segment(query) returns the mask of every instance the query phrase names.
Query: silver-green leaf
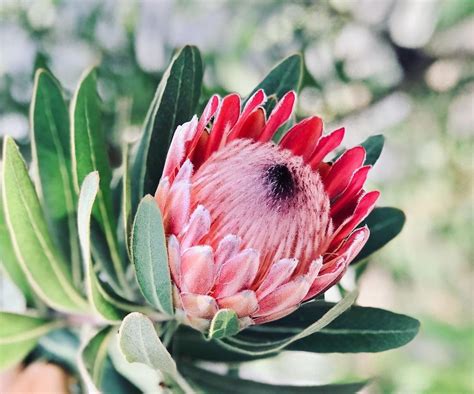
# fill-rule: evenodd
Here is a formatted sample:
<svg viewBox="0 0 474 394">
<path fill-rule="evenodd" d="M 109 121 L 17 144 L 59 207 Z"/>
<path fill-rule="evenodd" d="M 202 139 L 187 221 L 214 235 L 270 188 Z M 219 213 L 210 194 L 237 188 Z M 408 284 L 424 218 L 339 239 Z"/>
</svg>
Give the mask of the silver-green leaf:
<svg viewBox="0 0 474 394">
<path fill-rule="evenodd" d="M 0 312 L 0 371 L 18 363 L 36 346 L 40 337 L 52 330 L 60 327 L 63 322 L 55 321 L 50 321 L 40 317 L 24 315 L 7 312 Z"/>
<path fill-rule="evenodd" d="M 116 233 L 117 224 L 112 208 L 112 200 L 110 187 L 111 171 L 107 155 L 107 147 L 101 123 L 100 101 L 97 92 L 95 70 L 85 72 L 72 99 L 71 108 L 71 132 L 72 154 L 72 164 L 75 187 L 79 192 L 79 186 L 90 172 L 98 171 L 100 175 L 100 185 L 97 197 L 97 203 L 92 214 L 97 221 L 105 239 L 110 257 L 110 264 L 107 258 L 99 261 L 102 266 L 104 273 L 108 275 L 115 290 L 126 296 L 130 295 L 125 275 L 124 264 L 119 254 Z"/>
<path fill-rule="evenodd" d="M 147 365 L 156 370 L 161 372 L 166 380 L 171 384 L 176 386 L 176 392 L 183 392 L 189 394 L 194 392 L 188 384 L 178 372 L 176 364 L 174 360 L 160 339 L 151 320 L 144 315 L 137 312 L 134 312 L 125 317 L 119 330 L 119 345 L 121 350 L 127 361 L 131 363 L 136 362 Z"/>
<path fill-rule="evenodd" d="M 162 312 L 169 315 L 173 315 L 172 289 L 168 262 L 166 241 L 160 209 L 152 196 L 149 195 L 144 197 L 138 207 L 134 222 L 132 234 L 132 259 L 135 267 L 137 279 L 142 293 L 146 300 L 153 306 Z"/>
<path fill-rule="evenodd" d="M 235 335 L 239 332 L 239 323 L 237 315 L 234 310 L 226 309 L 220 309 L 215 315 L 212 320 L 210 326 L 208 335 L 209 339 L 219 339 Z"/>
<path fill-rule="evenodd" d="M 127 313 L 115 305 L 106 294 L 99 280 L 92 264 L 90 242 L 90 222 L 92 210 L 99 188 L 99 174 L 95 171 L 86 176 L 82 184 L 79 197 L 78 208 L 78 230 L 82 254 L 86 275 L 86 283 L 88 298 L 90 303 L 94 309 L 101 317 L 110 322 L 119 322 Z"/>
<path fill-rule="evenodd" d="M 32 182 L 30 178 L 24 161 L 16 145 L 12 139 L 8 137 L 4 140 L 4 148 L 3 155 L 4 161 L 2 178 L 3 188 L 3 204 L 6 222 L 14 248 L 16 256 L 30 284 L 39 297 L 48 305 L 60 311 L 82 312 L 88 309 L 87 303 L 73 284 L 70 266 L 66 263 L 54 244 L 49 233 L 45 218 Z"/>
<path fill-rule="evenodd" d="M 62 94 L 61 87 L 51 74 L 43 69 L 36 71 L 30 117 L 31 121 L 31 136 L 32 160 L 38 176 L 37 188 L 48 221 L 54 236 L 72 267 L 74 283 L 79 284 L 81 280 L 81 266 L 75 219 L 75 210 L 76 194 L 74 190 L 71 166 L 71 154 L 68 110 Z"/>
<path fill-rule="evenodd" d="M 169 66 L 164 73 L 147 114 L 143 128 L 143 132 L 134 157 L 132 172 L 132 198 L 133 208 L 136 209 L 139 201 L 145 194 L 154 193 L 162 173 L 168 149 L 175 130 L 178 126 L 190 120 L 195 111 L 201 91 L 203 73 L 202 60 L 198 49 L 193 46 L 185 46 L 176 53 Z"/>
</svg>

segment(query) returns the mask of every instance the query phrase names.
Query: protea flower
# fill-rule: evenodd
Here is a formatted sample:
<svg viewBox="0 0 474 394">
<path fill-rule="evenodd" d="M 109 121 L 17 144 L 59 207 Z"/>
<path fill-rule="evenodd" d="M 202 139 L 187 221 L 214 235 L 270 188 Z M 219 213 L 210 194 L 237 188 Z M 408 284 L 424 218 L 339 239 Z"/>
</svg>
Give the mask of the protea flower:
<svg viewBox="0 0 474 394">
<path fill-rule="evenodd" d="M 207 328 L 210 320 L 220 308 L 227 308 L 236 311 L 242 328 L 252 324 L 260 324 L 281 318 L 298 308 L 299 304 L 320 294 L 339 281 L 353 258 L 359 253 L 369 236 L 368 227 L 356 227 L 372 210 L 379 195 L 378 191 L 366 192 L 362 189 L 371 166 L 363 166 L 366 151 L 360 146 L 347 150 L 333 163 L 323 161 L 327 155 L 340 145 L 344 135 L 344 128 L 322 136 L 323 123 L 319 117 L 310 117 L 293 126 L 278 144 L 271 141 L 274 134 L 289 118 L 292 113 L 296 97 L 294 92 L 287 92 L 268 117 L 262 106 L 267 98 L 261 90 L 252 95 L 241 111 L 241 98 L 233 93 L 221 99 L 215 96 L 210 99 L 200 119 L 196 117 L 177 128 L 169 150 L 164 169 L 155 197 L 163 215 L 168 244 L 169 263 L 174 287 L 174 303 L 178 314 L 185 323 L 202 330 Z"/>
</svg>

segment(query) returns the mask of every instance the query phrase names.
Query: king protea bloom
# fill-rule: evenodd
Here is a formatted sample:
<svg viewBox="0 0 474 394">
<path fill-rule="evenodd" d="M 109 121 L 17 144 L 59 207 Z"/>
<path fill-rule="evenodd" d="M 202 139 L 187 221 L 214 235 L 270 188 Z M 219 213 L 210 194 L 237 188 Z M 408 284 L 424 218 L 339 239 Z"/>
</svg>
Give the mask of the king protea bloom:
<svg viewBox="0 0 474 394">
<path fill-rule="evenodd" d="M 344 134 L 344 128 L 323 136 L 321 118 L 310 117 L 293 126 L 276 145 L 271 138 L 292 114 L 296 97 L 294 92 L 286 93 L 268 117 L 263 106 L 266 97 L 262 90 L 255 93 L 243 107 L 239 95 L 231 94 L 221 99 L 217 96 L 211 97 L 200 119 L 196 117 L 177 128 L 169 150 L 162 176 L 155 197 L 163 216 L 167 242 L 170 269 L 174 288 L 174 302 L 177 314 L 183 322 L 204 331 L 218 310 L 225 308 L 235 311 L 242 328 L 252 324 L 260 324 L 281 318 L 295 310 L 302 302 L 312 299 L 339 281 L 350 263 L 367 241 L 369 233 L 368 227 L 357 227 L 373 208 L 379 195 L 379 191 L 365 192 L 363 188 L 370 166 L 364 166 L 366 152 L 361 145 L 348 150 L 332 163 L 324 161 L 325 157 L 341 144 Z"/>
</svg>

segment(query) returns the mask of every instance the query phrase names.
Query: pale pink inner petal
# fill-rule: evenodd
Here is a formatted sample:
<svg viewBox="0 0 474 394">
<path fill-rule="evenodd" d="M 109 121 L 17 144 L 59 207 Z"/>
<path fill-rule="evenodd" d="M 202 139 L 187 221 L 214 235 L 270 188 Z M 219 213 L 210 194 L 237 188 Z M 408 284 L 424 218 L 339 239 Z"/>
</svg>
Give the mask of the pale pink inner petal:
<svg viewBox="0 0 474 394">
<path fill-rule="evenodd" d="M 234 310 L 239 317 L 249 316 L 258 310 L 259 306 L 257 298 L 255 292 L 250 290 L 245 290 L 236 294 L 226 297 L 218 299 L 218 303 L 221 308 L 225 308 Z"/>
<path fill-rule="evenodd" d="M 205 245 L 203 246 L 195 246 L 185 250 L 181 258 L 181 287 L 182 291 L 198 294 L 207 294 L 212 288 L 214 284 L 215 274 L 215 268 L 212 247 Z"/>
<path fill-rule="evenodd" d="M 185 293 L 181 295 L 182 303 L 183 307 L 187 314 L 191 316 L 200 318 L 211 319 L 218 310 L 218 306 L 215 299 L 213 297 L 206 295 Z"/>
<path fill-rule="evenodd" d="M 174 282 L 180 287 L 181 281 L 181 261 L 180 248 L 179 243 L 177 239 L 173 234 L 168 239 L 168 260 L 171 273 Z"/>
<path fill-rule="evenodd" d="M 230 234 L 227 235 L 220 241 L 216 251 L 215 260 L 216 265 L 219 267 L 223 264 L 228 260 L 236 255 L 239 251 L 241 243 L 241 239 L 234 235 Z"/>
<path fill-rule="evenodd" d="M 290 314 L 299 308 L 299 304 L 297 304 L 281 311 L 269 314 L 264 316 L 258 317 L 257 317 L 253 319 L 255 324 L 263 324 L 272 321 L 277 320 Z"/>
<path fill-rule="evenodd" d="M 241 290 L 249 287 L 254 280 L 259 268 L 259 253 L 252 249 L 246 249 L 223 264 L 218 275 L 216 282 L 216 287 L 214 291 L 217 298 L 225 297 L 236 293 Z"/>
<path fill-rule="evenodd" d="M 304 275 L 302 275 L 287 283 L 281 286 L 259 302 L 260 308 L 253 316 L 255 317 L 259 317 L 277 313 L 283 310 L 293 307 L 301 302 L 307 293 L 310 287 L 310 283 Z"/>
<path fill-rule="evenodd" d="M 187 142 L 193 139 L 195 133 L 196 133 L 198 121 L 196 116 L 194 116 L 191 121 L 184 124 L 180 126 L 176 129 L 174 136 L 169 148 L 165 164 L 163 171 L 163 176 L 167 176 L 173 179 L 175 170 L 181 165 L 182 161 L 185 157 L 185 146 Z"/>
<path fill-rule="evenodd" d="M 170 187 L 170 183 L 168 177 L 163 177 L 160 181 L 155 194 L 155 199 L 162 214 L 166 213 L 165 212 L 166 203 L 168 198 Z"/>
<path fill-rule="evenodd" d="M 298 263 L 298 259 L 282 259 L 272 265 L 269 272 L 258 288 L 257 291 L 257 295 L 259 299 L 263 298 L 273 291 L 282 284 L 289 280 Z"/>
<path fill-rule="evenodd" d="M 192 214 L 189 222 L 181 233 L 180 235 L 182 248 L 184 249 L 197 244 L 209 231 L 211 223 L 211 219 L 209 213 L 202 205 L 198 205 Z"/>
<path fill-rule="evenodd" d="M 345 257 L 342 257 L 335 260 L 334 264 L 330 271 L 325 272 L 316 278 L 311 285 L 309 290 L 303 300 L 307 300 L 312 298 L 324 291 L 338 278 L 342 276 L 347 266 L 347 262 Z"/>
<path fill-rule="evenodd" d="M 174 180 L 174 184 L 175 183 L 182 181 L 190 182 L 192 174 L 193 174 L 193 166 L 192 162 L 188 159 L 187 159 L 180 168 Z"/>
<path fill-rule="evenodd" d="M 190 202 L 191 198 L 190 193 L 191 185 L 185 181 L 181 181 L 173 184 L 170 190 L 167 202 L 165 208 L 165 212 L 163 220 L 166 232 L 169 234 L 179 234 L 182 230 L 189 219 L 190 211 Z"/>
</svg>

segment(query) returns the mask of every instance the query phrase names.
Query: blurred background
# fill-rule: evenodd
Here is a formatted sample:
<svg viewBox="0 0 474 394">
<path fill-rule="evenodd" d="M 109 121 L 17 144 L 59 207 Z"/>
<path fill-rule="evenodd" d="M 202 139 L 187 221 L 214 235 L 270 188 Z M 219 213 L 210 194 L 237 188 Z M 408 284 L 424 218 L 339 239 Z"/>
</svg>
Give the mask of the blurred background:
<svg viewBox="0 0 474 394">
<path fill-rule="evenodd" d="M 371 175 L 369 187 L 382 190 L 381 204 L 401 207 L 407 213 L 407 223 L 401 235 L 373 258 L 361 279 L 359 304 L 380 307 L 415 316 L 423 323 L 419 336 L 407 347 L 379 354 L 333 355 L 286 353 L 273 360 L 245 364 L 240 371 L 242 376 L 270 382 L 305 384 L 348 380 L 357 377 L 377 376 L 366 393 L 474 393 L 474 330 L 473 307 L 474 285 L 473 213 L 474 51 L 474 0 L 366 0 L 296 1 L 261 0 L 257 1 L 179 0 L 132 1 L 120 0 L 0 0 L 0 142 L 5 134 L 13 135 L 28 154 L 28 115 L 34 69 L 46 66 L 56 75 L 70 95 L 84 68 L 99 63 L 99 83 L 109 140 L 117 146 L 121 135 L 138 132 L 162 72 L 175 48 L 187 44 L 196 44 L 206 60 L 204 98 L 215 92 L 223 94 L 232 90 L 247 95 L 276 62 L 295 52 L 303 52 L 306 66 L 297 112 L 300 117 L 317 114 L 325 120 L 326 132 L 344 124 L 347 131 L 345 143 L 352 146 L 372 134 L 385 133 L 386 148 Z M 3 278 L 0 298 L 2 306 L 13 309 L 20 305 L 10 284 Z"/>
</svg>

